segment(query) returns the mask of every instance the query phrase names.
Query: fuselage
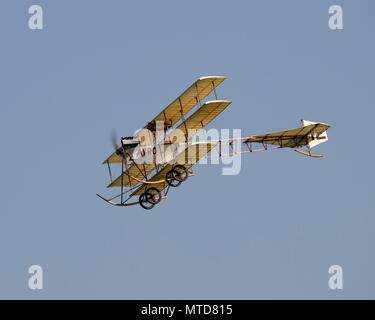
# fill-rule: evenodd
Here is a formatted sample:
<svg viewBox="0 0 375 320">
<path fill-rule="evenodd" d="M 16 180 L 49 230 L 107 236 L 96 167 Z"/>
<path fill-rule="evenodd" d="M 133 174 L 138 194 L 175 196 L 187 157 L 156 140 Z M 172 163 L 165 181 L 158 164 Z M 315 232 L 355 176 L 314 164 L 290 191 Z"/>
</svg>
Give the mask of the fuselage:
<svg viewBox="0 0 375 320">
<path fill-rule="evenodd" d="M 139 144 L 135 146 L 123 146 L 118 149 L 118 154 L 121 153 L 127 164 L 130 164 L 134 162 L 138 164 L 156 164 L 161 165 L 172 161 L 173 160 L 190 145 L 196 143 L 176 142 L 178 143 L 166 144 L 159 144 L 155 145 L 143 146 Z"/>
<path fill-rule="evenodd" d="M 179 142 L 166 144 L 146 145 L 144 146 L 140 144 L 136 146 L 123 146 L 117 150 L 118 155 L 122 156 L 127 164 L 131 164 L 135 162 L 137 164 L 153 164 L 162 165 L 168 163 L 172 163 L 177 161 L 183 163 L 189 159 L 195 159 L 197 150 L 202 154 L 206 154 L 208 151 L 203 151 L 207 146 L 207 141 L 194 142 L 188 141 L 190 142 Z M 197 148 L 190 148 L 196 145 L 200 146 Z"/>
</svg>

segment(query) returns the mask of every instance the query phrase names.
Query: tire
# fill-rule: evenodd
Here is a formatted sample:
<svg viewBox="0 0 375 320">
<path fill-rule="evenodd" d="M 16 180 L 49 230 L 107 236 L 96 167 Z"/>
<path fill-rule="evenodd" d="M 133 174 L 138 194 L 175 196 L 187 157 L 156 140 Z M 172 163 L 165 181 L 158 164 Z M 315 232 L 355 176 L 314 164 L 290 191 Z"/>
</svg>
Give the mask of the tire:
<svg viewBox="0 0 375 320">
<path fill-rule="evenodd" d="M 149 201 L 149 197 L 153 197 L 152 196 L 150 193 L 149 195 L 145 192 L 146 193 L 142 193 L 139 197 L 139 203 L 143 209 L 149 210 L 152 209 L 155 205 L 155 204 Z"/>
<path fill-rule="evenodd" d="M 188 178 L 188 172 L 185 166 L 181 165 L 175 165 L 172 169 L 172 175 L 174 179 L 178 181 L 183 182 Z"/>
<path fill-rule="evenodd" d="M 152 188 L 148 188 L 145 192 L 146 193 L 147 201 L 155 205 L 159 203 L 161 200 L 161 195 L 160 191 L 156 188 L 154 187 L 150 187 Z M 148 193 L 149 196 L 147 196 Z"/>
<path fill-rule="evenodd" d="M 166 178 L 165 179 L 168 185 L 172 187 L 178 187 L 182 182 L 183 181 L 179 181 L 175 179 L 174 178 L 172 172 L 173 171 L 168 171 L 166 175 Z"/>
</svg>

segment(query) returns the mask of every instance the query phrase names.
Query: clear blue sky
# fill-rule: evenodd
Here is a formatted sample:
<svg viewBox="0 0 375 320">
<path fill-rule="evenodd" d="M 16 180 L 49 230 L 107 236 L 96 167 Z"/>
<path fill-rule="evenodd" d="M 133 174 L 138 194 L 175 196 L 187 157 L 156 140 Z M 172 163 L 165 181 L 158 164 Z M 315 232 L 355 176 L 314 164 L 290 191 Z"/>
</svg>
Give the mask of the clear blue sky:
<svg viewBox="0 0 375 320">
<path fill-rule="evenodd" d="M 4 0 L 1 5 L 0 34 L 1 135 L 0 230 L 0 298 L 63 298 L 178 299 L 199 298 L 228 299 L 285 298 L 312 299 L 375 298 L 374 215 L 373 123 L 375 99 L 374 82 L 375 66 L 374 23 L 375 5 L 373 1 L 313 1 L 304 0 L 264 1 L 88 1 Z M 326 157 L 312 160 L 288 149 L 243 156 L 241 175 L 221 176 L 221 166 L 197 166 L 197 174 L 149 213 L 139 207 L 123 208 L 111 207 L 94 195 L 105 192 L 108 179 L 106 168 L 100 164 L 112 151 L 109 136 L 113 127 L 121 135 L 130 135 L 157 114 L 199 76 L 225 74 L 228 78 L 218 89 L 219 97 L 233 101 L 232 105 L 209 126 L 217 128 L 239 128 L 247 135 L 298 127 L 301 119 L 329 123 L 328 142 L 314 149 Z M 44 30 L 34 32 L 28 28 L 28 7 L 37 3 L 44 8 Z M 44 290 L 29 291 L 27 270 L 31 264 L 42 265 L 44 272 Z M 328 267 L 334 264 L 342 266 L 344 273 L 344 290 L 334 292 L 328 288 Z M 328 6 L 342 4 L 344 12 L 344 30 L 333 31 L 328 28 Z"/>
</svg>

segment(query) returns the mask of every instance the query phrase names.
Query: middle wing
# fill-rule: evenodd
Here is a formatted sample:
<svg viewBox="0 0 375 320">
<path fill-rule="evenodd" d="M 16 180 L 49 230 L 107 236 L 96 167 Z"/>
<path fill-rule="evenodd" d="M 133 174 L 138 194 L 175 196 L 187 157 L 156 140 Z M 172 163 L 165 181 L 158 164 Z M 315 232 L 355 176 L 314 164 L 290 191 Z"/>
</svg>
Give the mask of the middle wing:
<svg viewBox="0 0 375 320">
<path fill-rule="evenodd" d="M 216 100 L 212 101 L 207 101 L 196 111 L 187 119 L 180 124 L 177 128 L 170 133 L 168 133 L 166 137 L 162 143 L 173 143 L 181 140 L 186 141 L 185 136 L 190 133 L 190 138 L 201 129 L 207 125 L 229 106 L 231 103 L 231 101 L 221 100 Z M 183 133 L 184 137 L 180 137 L 181 133 Z"/>
</svg>

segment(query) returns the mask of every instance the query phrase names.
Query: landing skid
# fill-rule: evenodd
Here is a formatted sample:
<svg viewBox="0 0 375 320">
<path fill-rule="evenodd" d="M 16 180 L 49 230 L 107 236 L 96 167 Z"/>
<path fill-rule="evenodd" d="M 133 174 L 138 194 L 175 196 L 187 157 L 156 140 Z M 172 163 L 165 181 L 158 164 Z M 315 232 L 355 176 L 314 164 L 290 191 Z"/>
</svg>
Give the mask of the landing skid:
<svg viewBox="0 0 375 320">
<path fill-rule="evenodd" d="M 300 150 L 296 149 L 295 150 L 295 151 L 301 154 L 312 157 L 316 157 L 320 158 L 324 156 L 322 155 L 311 154 L 310 150 L 309 152 L 304 152 Z"/>
<path fill-rule="evenodd" d="M 122 206 L 120 207 L 126 206 L 130 206 L 139 204 L 139 201 L 130 203 L 117 203 L 107 199 L 102 196 L 98 194 L 96 194 L 97 196 L 105 201 L 110 204 L 114 206 Z M 161 199 L 167 199 L 167 196 L 162 196 Z"/>
</svg>

